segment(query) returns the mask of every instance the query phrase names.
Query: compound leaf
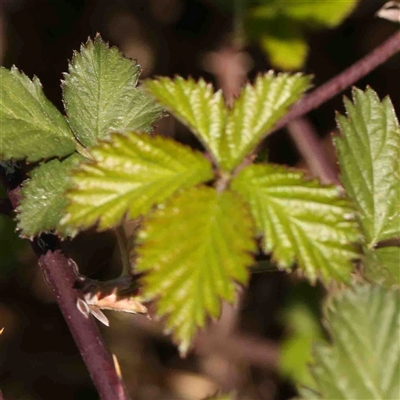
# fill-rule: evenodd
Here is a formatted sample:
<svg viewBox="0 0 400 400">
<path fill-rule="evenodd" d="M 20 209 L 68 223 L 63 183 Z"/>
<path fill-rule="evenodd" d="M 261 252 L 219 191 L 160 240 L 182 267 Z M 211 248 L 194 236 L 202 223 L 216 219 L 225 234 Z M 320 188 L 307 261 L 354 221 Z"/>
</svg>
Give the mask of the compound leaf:
<svg viewBox="0 0 400 400">
<path fill-rule="evenodd" d="M 156 80 L 149 80 L 145 82 L 145 86 L 157 99 L 168 110 L 178 119 L 184 124 L 189 127 L 209 150 L 218 162 L 222 160 L 227 156 L 226 144 L 223 138 L 227 112 L 223 96 L 222 91 L 214 92 L 212 85 L 206 83 L 202 78 L 197 82 L 192 79 L 186 80 L 181 77 L 177 77 L 173 79 L 161 77 Z"/>
<path fill-rule="evenodd" d="M 31 80 L 24 74 L 14 67 L 10 70 L 0 67 L 0 157 L 6 159 L 27 159 L 27 161 L 36 161 L 57 156 L 61 157 L 71 154 L 75 149 L 75 140 L 66 120 L 53 104 L 44 95 L 40 81 L 36 77 Z"/>
<path fill-rule="evenodd" d="M 68 187 L 71 172 L 84 158 L 76 153 L 61 161 L 56 159 L 41 164 L 33 170 L 30 178 L 23 185 L 21 193 L 22 199 L 17 210 L 18 228 L 22 231 L 22 235 L 26 237 L 32 237 L 41 233 L 54 231 L 61 236 L 74 236 L 77 230 L 64 226 L 60 225 L 60 221 L 64 215 L 64 210 L 67 204 L 65 192 Z"/>
<path fill-rule="evenodd" d="M 69 67 L 69 73 L 65 75 L 65 81 L 63 85 L 63 97 L 70 125 L 82 144 L 86 146 L 92 146 L 102 139 L 108 138 L 112 131 L 125 132 L 134 130 L 139 131 L 151 131 L 151 125 L 162 113 L 161 108 L 137 86 L 140 73 L 140 66 L 136 62 L 124 57 L 117 48 L 111 47 L 98 36 L 93 41 L 89 39 L 85 46 L 81 46 L 81 53 L 75 53 Z"/>
<path fill-rule="evenodd" d="M 253 216 L 256 222 L 259 234 L 263 236 L 263 248 L 266 253 L 272 252 L 274 260 L 283 268 L 288 268 L 297 260 L 298 265 L 311 281 L 315 280 L 318 273 L 326 280 L 335 279 L 348 281 L 352 267 L 352 260 L 358 256 L 353 244 L 357 240 L 359 235 L 353 217 L 353 210 L 349 207 L 348 203 L 340 194 L 338 188 L 334 187 L 322 186 L 315 181 L 306 181 L 302 173 L 298 171 L 290 170 L 280 166 L 259 164 L 249 166 L 243 169 L 232 182 L 232 189 L 241 194 L 250 204 Z"/>
<path fill-rule="evenodd" d="M 219 316 L 221 308 L 220 300 L 235 301 L 236 283 L 245 284 L 248 279 L 248 267 L 252 265 L 253 259 L 250 253 L 256 250 L 253 228 L 253 221 L 245 203 L 235 193 L 228 191 L 220 193 L 209 187 L 198 187 L 184 191 L 174 197 L 163 207 L 157 210 L 148 218 L 139 234 L 139 243 L 136 270 L 145 273 L 143 280 L 144 296 L 149 299 L 158 299 L 156 304 L 158 317 L 166 317 L 166 329 L 172 332 L 182 354 L 186 353 L 197 330 L 204 327 L 208 316 L 215 318 Z"/>
<path fill-rule="evenodd" d="M 315 363 L 310 368 L 316 384 L 315 390 L 320 394 L 317 398 L 314 391 L 302 391 L 303 399 L 312 399 L 319 398 L 324 400 L 339 399 L 353 400 L 358 399 L 397 399 L 400 392 L 400 368 L 399 323 L 400 307 L 399 290 L 388 291 L 381 287 L 359 286 L 355 288 L 347 290 L 335 299 L 326 313 L 326 326 L 332 340 L 331 344 L 320 344 L 316 347 L 313 355 Z"/>
<path fill-rule="evenodd" d="M 295 74 L 281 73 L 276 75 L 272 70 L 268 73 L 257 77 L 253 85 L 247 84 L 243 89 L 240 95 L 236 100 L 230 113 L 225 132 L 226 140 L 229 144 L 230 151 L 228 160 L 224 163 L 223 167 L 230 170 L 237 166 L 250 151 L 261 141 L 263 137 L 287 111 L 290 106 L 300 98 L 303 93 L 310 85 L 310 77 L 299 74 Z"/>
<path fill-rule="evenodd" d="M 345 99 L 347 118 L 339 114 L 337 119 L 342 135 L 335 138 L 342 175 L 342 181 L 349 196 L 353 201 L 358 211 L 359 221 L 366 239 L 366 245 L 370 250 L 380 241 L 400 236 L 400 208 L 399 204 L 400 194 L 400 128 L 391 101 L 387 98 L 380 102 L 378 96 L 370 87 L 364 92 L 358 89 L 353 90 L 353 105 L 349 100 Z"/>
<path fill-rule="evenodd" d="M 152 137 L 146 134 L 133 132 L 126 135 L 118 134 L 112 134 L 112 141 L 105 141 L 90 150 L 93 161 L 82 165 L 80 169 L 74 173 L 72 183 L 76 187 L 68 193 L 68 197 L 71 202 L 67 209 L 68 213 L 64 221 L 68 225 L 87 228 L 97 223 L 100 229 L 106 229 L 119 223 L 125 214 L 130 218 L 135 218 L 148 212 L 154 204 L 162 203 L 177 190 L 193 186 L 199 183 L 207 181 L 213 177 L 211 165 L 202 154 L 169 139 L 159 136 Z"/>
</svg>

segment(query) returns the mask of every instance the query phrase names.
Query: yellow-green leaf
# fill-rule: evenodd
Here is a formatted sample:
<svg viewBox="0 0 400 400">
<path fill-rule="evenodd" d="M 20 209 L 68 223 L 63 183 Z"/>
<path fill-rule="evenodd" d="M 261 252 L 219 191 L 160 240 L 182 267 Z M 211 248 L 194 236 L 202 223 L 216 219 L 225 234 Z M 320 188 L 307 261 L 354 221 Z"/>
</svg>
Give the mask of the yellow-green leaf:
<svg viewBox="0 0 400 400">
<path fill-rule="evenodd" d="M 158 209 L 146 220 L 138 238 L 139 244 L 136 271 L 146 273 L 142 279 L 144 295 L 147 299 L 156 299 L 157 314 L 161 317 L 166 317 L 166 329 L 172 332 L 182 354 L 187 352 L 197 331 L 205 326 L 207 317 L 218 318 L 221 308 L 220 299 L 234 302 L 237 283 L 246 284 L 249 276 L 249 268 L 254 261 L 251 255 L 256 249 L 254 238 L 253 221 L 247 206 L 238 195 L 229 191 L 219 193 L 210 187 L 199 187 L 184 191 L 172 198 L 169 202 Z"/>
<path fill-rule="evenodd" d="M 322 186 L 316 181 L 307 181 L 301 172 L 294 170 L 289 170 L 282 166 L 258 164 L 249 166 L 243 169 L 232 182 L 232 189 L 241 194 L 249 203 L 258 229 L 258 233 L 263 236 L 262 242 L 264 251 L 272 254 L 274 259 L 281 268 L 290 268 L 296 260 L 298 265 L 312 282 L 320 275 L 324 280 L 328 281 L 333 278 L 339 280 L 348 281 L 352 270 L 352 260 L 359 256 L 353 244 L 359 239 L 359 234 L 352 209 L 340 193 L 338 187 L 328 186 Z"/>
<path fill-rule="evenodd" d="M 193 186 L 199 183 L 207 181 L 213 177 L 211 165 L 201 153 L 166 138 L 159 136 L 152 137 L 146 134 L 130 133 L 126 135 L 112 134 L 112 141 L 104 141 L 90 151 L 94 161 L 81 165 L 79 170 L 74 173 L 72 181 L 73 189 L 68 193 L 69 205 L 67 209 L 68 214 L 63 222 L 70 226 L 87 228 L 98 223 L 99 229 L 107 229 L 119 223 L 125 214 L 130 218 L 135 218 L 148 212 L 154 204 L 162 203 L 177 190 Z"/>
<path fill-rule="evenodd" d="M 247 84 L 231 109 L 225 108 L 223 97 L 221 92 L 214 93 L 212 86 L 201 80 L 197 83 L 191 79 L 185 80 L 179 77 L 175 79 L 163 78 L 146 82 L 146 87 L 157 99 L 164 106 L 193 131 L 208 149 L 216 162 L 223 170 L 232 171 L 256 146 L 263 138 L 267 132 L 285 113 L 290 105 L 299 99 L 309 85 L 309 77 L 303 76 L 299 74 L 291 75 L 284 73 L 276 75 L 272 71 L 266 74 L 258 76 L 253 85 Z"/>
</svg>

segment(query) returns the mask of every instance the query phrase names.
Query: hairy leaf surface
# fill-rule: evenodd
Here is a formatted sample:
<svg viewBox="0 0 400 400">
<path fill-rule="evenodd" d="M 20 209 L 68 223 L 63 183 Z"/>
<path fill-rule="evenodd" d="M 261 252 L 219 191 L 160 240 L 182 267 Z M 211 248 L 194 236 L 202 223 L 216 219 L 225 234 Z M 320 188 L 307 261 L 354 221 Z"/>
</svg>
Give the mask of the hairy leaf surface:
<svg viewBox="0 0 400 400">
<path fill-rule="evenodd" d="M 56 159 L 43 163 L 33 170 L 30 178 L 24 184 L 21 192 L 22 198 L 20 205 L 17 210 L 18 228 L 22 231 L 22 235 L 26 237 L 32 237 L 43 232 L 50 232 L 54 230 L 59 236 L 75 236 L 76 230 L 70 227 L 62 226 L 60 221 L 64 215 L 64 210 L 67 204 L 65 193 L 68 186 L 71 172 L 84 158 L 77 153 L 61 161 Z"/>
<path fill-rule="evenodd" d="M 332 344 L 320 344 L 314 351 L 314 363 L 311 367 L 311 372 L 315 379 L 317 396 L 314 391 L 303 392 L 303 399 L 344 399 L 348 400 L 361 399 L 381 400 L 386 399 L 397 399 L 400 392 L 400 352 L 399 339 L 400 333 L 399 326 L 400 302 L 398 290 L 386 291 L 381 287 L 359 286 L 343 293 L 335 300 L 326 314 L 326 325 L 332 341 Z"/>
<path fill-rule="evenodd" d="M 154 204 L 162 203 L 177 190 L 189 187 L 208 180 L 213 176 L 211 166 L 202 154 L 166 138 L 160 136 L 152 137 L 146 134 L 130 133 L 128 135 L 114 134 L 111 142 L 106 141 L 91 149 L 90 153 L 93 157 L 93 161 L 81 166 L 80 170 L 74 174 L 72 182 L 75 188 L 69 192 L 68 197 L 71 202 L 67 209 L 68 214 L 64 221 L 68 225 L 86 228 L 97 223 L 100 229 L 107 229 L 119 223 L 125 214 L 130 218 L 135 218 L 148 212 Z"/>
<path fill-rule="evenodd" d="M 274 259 L 281 268 L 289 268 L 296 261 L 300 267 L 311 281 L 316 280 L 318 273 L 326 280 L 335 279 L 347 281 L 352 269 L 352 260 L 358 256 L 353 244 L 358 238 L 358 231 L 352 216 L 353 211 L 336 187 L 322 186 L 315 181 L 306 181 L 302 173 L 279 166 L 258 164 L 249 166 L 243 169 L 232 182 L 232 189 L 238 192 L 250 203 L 252 212 L 258 228 L 258 233 L 263 236 L 263 248 L 266 253 L 272 252 Z"/>
<path fill-rule="evenodd" d="M 400 128 L 391 102 L 388 97 L 381 102 L 373 89 L 367 88 L 365 93 L 358 89 L 353 90 L 353 105 L 349 100 L 345 99 L 347 118 L 341 115 L 337 117 L 338 125 L 342 132 L 342 136 L 335 138 L 342 174 L 342 181 L 349 196 L 354 202 L 357 208 L 361 226 L 366 239 L 366 246 L 371 249 L 380 241 L 400 236 Z"/>
<path fill-rule="evenodd" d="M 146 273 L 143 279 L 145 297 L 149 299 L 157 299 L 157 314 L 161 317 L 166 316 L 166 326 L 178 343 L 181 353 L 186 353 L 197 330 L 204 327 L 208 316 L 215 318 L 219 316 L 221 308 L 221 298 L 233 303 L 235 298 L 236 282 L 244 284 L 248 281 L 248 267 L 254 262 L 250 253 L 256 250 L 253 228 L 253 221 L 245 203 L 236 194 L 229 191 L 219 193 L 208 187 L 199 187 L 184 191 L 174 197 L 164 206 L 155 211 L 147 220 L 139 234 L 139 244 L 136 270 Z"/>
<path fill-rule="evenodd" d="M 232 169 L 240 163 L 247 154 L 253 150 L 263 137 L 287 111 L 290 106 L 299 99 L 305 90 L 309 87 L 310 81 L 310 77 L 299 74 L 290 74 L 284 73 L 276 74 L 271 71 L 268 73 L 257 77 L 253 85 L 247 84 L 243 89 L 239 97 L 235 102 L 226 127 L 226 135 L 229 145 L 229 158 L 225 163 L 225 168 Z"/>
<path fill-rule="evenodd" d="M 44 95 L 40 81 L 35 77 L 32 81 L 24 74 L 13 67 L 10 71 L 0 66 L 0 157 L 6 159 L 27 159 L 27 161 L 38 161 L 45 158 L 51 158 L 57 156 L 61 157 L 71 154 L 75 149 L 75 140 L 66 120 L 53 104 Z"/>
<path fill-rule="evenodd" d="M 212 85 L 207 83 L 202 79 L 197 82 L 192 79 L 185 79 L 181 77 L 177 77 L 173 79 L 161 77 L 156 80 L 149 80 L 145 82 L 145 86 L 157 99 L 168 110 L 185 125 L 189 127 L 209 150 L 218 162 L 227 157 L 227 145 L 224 135 L 227 113 L 223 96 L 222 91 L 214 92 Z"/>
<path fill-rule="evenodd" d="M 193 131 L 209 150 L 222 169 L 232 171 L 244 158 L 262 139 L 264 135 L 302 94 L 309 85 L 309 77 L 299 75 L 280 74 L 276 75 L 272 72 L 258 76 L 253 86 L 249 84 L 245 86 L 240 96 L 235 102 L 233 109 L 227 109 L 224 104 L 223 96 L 221 90 L 215 93 L 211 85 L 201 80 L 197 82 L 191 79 L 187 80 L 180 77 L 175 79 L 163 78 L 146 82 L 146 87 L 168 110 Z"/>
<path fill-rule="evenodd" d="M 134 130 L 139 131 L 151 131 L 151 125 L 162 113 L 161 108 L 140 89 L 136 88 L 140 73 L 140 66 L 136 62 L 124 57 L 117 48 L 108 46 L 98 35 L 93 41 L 89 39 L 85 46 L 81 47 L 80 53 L 75 53 L 69 67 L 69 73 L 65 75 L 65 81 L 63 85 L 63 97 L 70 124 L 76 135 L 84 146 L 92 146 L 102 139 L 108 138 L 112 131 L 125 132 Z"/>
</svg>

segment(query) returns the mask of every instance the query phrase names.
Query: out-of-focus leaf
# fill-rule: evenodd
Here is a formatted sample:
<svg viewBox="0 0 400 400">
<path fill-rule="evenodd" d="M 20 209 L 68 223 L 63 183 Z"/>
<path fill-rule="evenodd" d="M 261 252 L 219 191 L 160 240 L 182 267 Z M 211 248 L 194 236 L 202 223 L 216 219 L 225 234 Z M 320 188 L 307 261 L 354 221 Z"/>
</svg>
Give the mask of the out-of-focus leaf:
<svg viewBox="0 0 400 400">
<path fill-rule="evenodd" d="M 357 0 L 334 1 L 308 0 L 293 0 L 289 1 L 285 0 L 279 0 L 275 2 L 280 11 L 286 16 L 298 21 L 304 22 L 310 24 L 314 24 L 318 26 L 332 28 L 342 23 L 347 16 L 354 10 L 358 2 Z"/>
<path fill-rule="evenodd" d="M 87 228 L 97 223 L 100 229 L 107 229 L 119 223 L 125 214 L 131 219 L 148 213 L 153 205 L 162 203 L 175 192 L 180 189 L 194 186 L 199 183 L 207 181 L 213 177 L 211 165 L 207 159 L 200 153 L 169 139 L 159 136 L 152 137 L 146 134 L 130 133 L 126 135 L 114 134 L 111 141 L 102 142 L 90 151 L 94 161 L 81 165 L 79 170 L 74 173 L 72 183 L 74 187 L 68 194 L 70 203 L 67 209 L 68 213 L 63 223 L 70 226 Z"/>
<path fill-rule="evenodd" d="M 310 369 L 315 381 L 315 386 L 311 390 L 302 392 L 303 399 L 314 399 L 318 398 L 326 400 L 339 399 L 351 400 L 358 399 L 380 400 L 385 399 L 397 399 L 400 392 L 400 351 L 399 340 L 400 332 L 399 328 L 400 300 L 398 290 L 386 290 L 380 286 L 360 286 L 347 290 L 335 299 L 326 313 L 326 325 L 332 341 L 331 344 L 319 344 L 314 351 L 314 363 Z"/>
<path fill-rule="evenodd" d="M 197 331 L 205 326 L 207 317 L 218 318 L 221 308 L 220 299 L 234 302 L 237 283 L 246 284 L 249 274 L 248 267 L 252 265 L 253 259 L 251 255 L 256 249 L 254 238 L 253 221 L 247 206 L 238 195 L 229 191 L 219 193 L 210 187 L 199 187 L 184 191 L 174 197 L 164 206 L 156 210 L 146 221 L 138 236 L 139 244 L 136 271 L 146 273 L 142 279 L 144 295 L 147 299 L 157 299 L 157 316 L 166 317 L 166 327 L 179 344 L 180 353 L 186 354 Z"/>
<path fill-rule="evenodd" d="M 315 280 L 318 274 L 326 281 L 333 279 L 348 281 L 352 270 L 352 260 L 359 256 L 353 244 L 359 239 L 359 233 L 353 217 L 353 211 L 346 200 L 341 195 L 338 188 L 330 186 L 322 186 L 316 181 L 306 181 L 301 172 L 274 165 L 265 164 L 247 166 L 235 178 L 232 183 L 232 189 L 238 192 L 250 203 L 253 216 L 256 222 L 258 233 L 263 236 L 263 248 L 266 253 L 272 252 L 273 258 L 281 268 L 290 268 L 295 261 L 311 281 Z"/>
<path fill-rule="evenodd" d="M 65 214 L 64 210 L 67 204 L 65 193 L 68 186 L 71 172 L 77 165 L 85 159 L 76 153 L 62 161 L 55 159 L 40 165 L 32 171 L 31 176 L 24 184 L 21 192 L 22 196 L 21 202 L 17 210 L 18 227 L 22 232 L 22 236 L 27 237 L 32 237 L 41 233 L 55 231 L 60 237 L 73 236 L 77 233 L 75 229 L 60 224 L 60 221 Z"/>
<path fill-rule="evenodd" d="M 302 94 L 308 88 L 310 81 L 309 77 L 298 74 L 292 75 L 282 73 L 277 75 L 272 72 L 258 76 L 253 85 L 247 84 L 234 104 L 232 110 L 225 108 L 221 91 L 215 93 L 210 85 L 201 80 L 197 83 L 191 79 L 185 80 L 179 77 L 173 80 L 168 78 L 160 78 L 146 83 L 147 89 L 174 115 L 192 130 L 210 151 L 221 168 L 228 171 L 233 170 L 244 158 L 262 139 L 264 135 Z"/>
<path fill-rule="evenodd" d="M 14 67 L 10 70 L 0 67 L 0 157 L 6 159 L 26 159 L 30 161 L 36 161 L 57 156 L 61 157 L 71 154 L 75 149 L 75 140 L 66 120 L 53 104 L 45 97 L 39 79 L 35 77 L 32 81 L 24 74 L 20 72 Z"/>
<path fill-rule="evenodd" d="M 312 361 L 312 343 L 316 340 L 322 339 L 322 333 L 321 328 L 316 317 L 312 312 L 312 310 L 303 303 L 299 303 L 289 308 L 285 313 L 284 322 L 290 332 L 289 336 L 283 340 L 281 347 L 280 370 L 283 375 L 289 378 L 298 385 L 313 385 L 313 380 L 308 368 L 308 364 Z"/>
<path fill-rule="evenodd" d="M 301 34 L 285 35 L 274 35 L 267 33 L 260 37 L 260 45 L 267 54 L 272 65 L 285 70 L 295 70 L 299 69 L 304 65 L 308 52 L 308 47 L 307 43 Z"/>
<path fill-rule="evenodd" d="M 308 29 L 323 28 L 332 28 L 340 24 L 354 9 L 357 4 L 357 0 L 340 1 L 302 0 L 264 0 L 256 3 L 249 1 L 247 10 L 245 31 L 250 40 L 258 41 L 267 54 L 272 65 L 282 69 L 300 69 L 304 64 L 308 51 L 308 47 L 304 37 Z"/>
<path fill-rule="evenodd" d="M 70 124 L 75 134 L 83 145 L 92 146 L 102 139 L 108 138 L 110 133 L 115 131 L 122 132 L 133 131 L 151 131 L 151 125 L 162 113 L 161 108 L 137 86 L 140 73 L 140 67 L 138 63 L 124 57 L 117 48 L 108 46 L 98 35 L 93 41 L 89 39 L 85 46 L 81 47 L 80 53 L 75 53 L 69 67 L 69 73 L 65 75 L 65 81 L 63 85 L 63 94 L 65 106 Z"/>
<path fill-rule="evenodd" d="M 400 285 L 400 247 L 391 246 L 373 250 L 367 250 L 364 262 L 366 278 L 375 282 L 381 283 L 389 287 L 393 285 Z"/>
</svg>

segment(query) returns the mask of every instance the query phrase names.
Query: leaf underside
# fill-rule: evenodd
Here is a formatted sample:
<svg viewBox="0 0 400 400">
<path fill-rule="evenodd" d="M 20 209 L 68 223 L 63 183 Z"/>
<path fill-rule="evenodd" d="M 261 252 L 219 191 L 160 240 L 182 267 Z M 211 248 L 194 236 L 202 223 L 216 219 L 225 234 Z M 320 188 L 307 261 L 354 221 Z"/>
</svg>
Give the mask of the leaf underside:
<svg viewBox="0 0 400 400">
<path fill-rule="evenodd" d="M 326 314 L 326 324 L 332 340 L 331 344 L 319 344 L 314 350 L 314 363 L 310 369 L 316 383 L 315 391 L 302 391 L 303 399 L 344 399 L 348 400 L 361 399 L 381 400 L 386 399 L 397 399 L 400 392 L 400 366 L 399 325 L 400 305 L 399 290 L 387 291 L 381 287 L 359 286 L 355 288 L 346 290 L 339 298 L 335 299 L 332 305 Z"/>
<path fill-rule="evenodd" d="M 358 257 L 354 244 L 359 238 L 357 228 L 352 215 L 353 211 L 349 206 L 347 200 L 343 198 L 336 187 L 322 186 L 315 181 L 306 181 L 301 172 L 274 165 L 264 165 L 260 164 L 250 166 L 243 169 L 232 182 L 232 189 L 241 194 L 250 204 L 253 216 L 257 225 L 258 233 L 263 236 L 262 242 L 263 248 L 266 253 L 272 252 L 273 258 L 281 268 L 290 268 L 295 261 L 312 282 L 320 275 L 326 281 L 333 279 L 348 281 L 352 270 L 352 260 Z"/>
<path fill-rule="evenodd" d="M 164 106 L 184 124 L 188 126 L 204 144 L 221 168 L 227 171 L 232 171 L 256 146 L 273 126 L 285 113 L 290 105 L 299 99 L 309 85 L 309 77 L 303 76 L 299 74 L 291 75 L 283 73 L 275 75 L 272 71 L 266 74 L 258 76 L 253 85 L 246 85 L 230 110 L 225 107 L 221 90 L 215 93 L 211 85 L 206 83 L 202 80 L 196 82 L 192 79 L 185 80 L 179 77 L 175 79 L 163 78 L 146 82 L 145 86 L 157 99 Z"/>
<path fill-rule="evenodd" d="M 0 66 L 0 157 L 4 159 L 25 159 L 32 162 L 55 157 L 63 157 L 75 151 L 75 140 L 66 120 L 53 104 L 44 95 L 40 81 L 35 77 L 32 81 L 24 74 L 20 72 L 14 66 L 10 71 Z"/>
<path fill-rule="evenodd" d="M 65 192 L 68 187 L 71 172 L 84 158 L 77 153 L 61 161 L 56 159 L 39 165 L 31 174 L 31 176 L 23 185 L 21 193 L 22 199 L 17 210 L 18 227 L 21 231 L 23 237 L 32 237 L 43 232 L 51 232 L 53 231 L 62 237 L 75 235 L 78 232 L 73 228 L 60 225 L 60 221 L 64 215 L 64 210 L 67 204 Z"/>
<path fill-rule="evenodd" d="M 83 165 L 73 176 L 72 184 L 74 188 L 68 193 L 69 205 L 67 209 L 68 214 L 63 222 L 68 225 L 78 227 L 87 228 L 98 223 L 99 229 L 107 229 L 119 223 L 125 214 L 132 219 L 148 213 L 153 205 L 161 203 L 179 189 L 186 188 L 211 179 L 213 175 L 211 165 L 202 154 L 169 139 L 159 136 L 152 137 L 146 134 L 130 133 L 126 135 L 113 134 L 111 142 L 106 141 L 91 149 L 93 161 Z"/>
<path fill-rule="evenodd" d="M 235 298 L 236 283 L 245 284 L 249 277 L 248 268 L 254 262 L 251 253 L 256 250 L 252 219 L 246 205 L 235 193 L 228 191 L 220 193 L 209 187 L 199 187 L 184 191 L 174 197 L 164 206 L 156 211 L 146 220 L 138 238 L 139 242 L 136 271 L 146 273 L 142 279 L 144 296 L 149 299 L 158 299 L 156 304 L 158 317 L 166 317 L 166 328 L 178 343 L 181 354 L 186 354 L 197 331 L 205 326 L 207 316 L 218 318 L 221 308 L 221 299 L 233 302 Z"/>
<path fill-rule="evenodd" d="M 117 131 L 122 133 L 129 131 L 150 131 L 152 123 L 161 116 L 162 110 L 147 94 L 137 87 L 140 71 L 139 63 L 124 57 L 117 48 L 108 46 L 98 35 L 93 41 L 89 39 L 85 46 L 81 47 L 80 53 L 75 52 L 63 85 L 63 97 L 70 125 L 81 143 L 86 146 L 95 145 L 99 140 L 108 138 L 111 132 Z"/>
</svg>

